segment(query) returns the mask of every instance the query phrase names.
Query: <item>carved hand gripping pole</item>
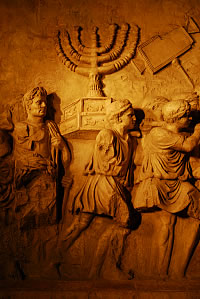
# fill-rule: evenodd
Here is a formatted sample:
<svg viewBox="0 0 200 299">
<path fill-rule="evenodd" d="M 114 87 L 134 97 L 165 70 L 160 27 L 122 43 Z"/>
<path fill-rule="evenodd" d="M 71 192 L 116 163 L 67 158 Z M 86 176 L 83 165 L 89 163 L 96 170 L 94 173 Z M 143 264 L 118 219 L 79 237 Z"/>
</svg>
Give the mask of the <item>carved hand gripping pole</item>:
<svg viewBox="0 0 200 299">
<path fill-rule="evenodd" d="M 98 34 L 98 28 L 94 26 L 91 36 L 91 47 L 83 45 L 81 38 L 81 28 L 74 28 L 77 35 L 73 42 L 73 44 L 68 31 L 58 31 L 58 37 L 56 46 L 58 55 L 61 57 L 63 62 L 68 69 L 81 75 L 87 76 L 90 79 L 88 96 L 93 97 L 98 97 L 105 96 L 102 87 L 102 77 L 105 75 L 111 74 L 121 69 L 128 64 L 130 60 L 134 57 L 139 37 L 139 29 L 135 24 L 132 28 L 127 24 L 122 24 L 121 29 L 115 24 L 109 26 L 110 32 L 110 40 L 107 45 L 103 46 L 100 45 L 100 38 Z"/>
</svg>

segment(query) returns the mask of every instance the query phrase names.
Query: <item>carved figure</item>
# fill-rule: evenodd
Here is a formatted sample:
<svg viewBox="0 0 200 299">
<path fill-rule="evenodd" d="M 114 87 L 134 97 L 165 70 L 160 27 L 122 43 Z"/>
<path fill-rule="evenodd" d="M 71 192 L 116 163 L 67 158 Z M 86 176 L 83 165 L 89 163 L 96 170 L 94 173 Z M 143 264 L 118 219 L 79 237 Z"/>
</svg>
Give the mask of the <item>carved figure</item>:
<svg viewBox="0 0 200 299">
<path fill-rule="evenodd" d="M 93 261 L 91 271 L 89 276 L 92 278 L 99 276 L 109 244 L 112 246 L 112 240 L 118 238 L 118 246 L 114 247 L 117 269 L 120 268 L 120 259 L 122 255 L 124 243 L 127 236 L 130 232 L 132 207 L 130 203 L 130 195 L 128 191 L 131 187 L 133 182 L 132 172 L 133 164 L 133 154 L 136 144 L 136 140 L 129 135 L 129 131 L 134 128 L 136 120 L 131 103 L 127 100 L 120 100 L 112 102 L 108 105 L 106 113 L 109 128 L 100 131 L 96 138 L 96 142 L 93 155 L 91 160 L 86 167 L 87 180 L 75 197 L 72 210 L 74 214 L 74 218 L 72 224 L 67 228 L 63 226 L 62 234 L 63 246 L 68 249 L 85 229 L 87 229 L 95 216 L 102 215 L 110 217 L 115 221 L 111 227 L 109 225 L 99 240 Z"/>
<path fill-rule="evenodd" d="M 135 195 L 133 192 L 133 206 L 140 211 L 144 210 L 161 209 L 164 211 L 161 218 L 162 226 L 159 230 L 158 240 L 159 244 L 158 265 L 159 274 L 166 274 L 169 266 L 170 257 L 172 246 L 173 236 L 173 232 L 175 221 L 175 214 L 182 211 L 186 212 L 188 216 L 200 220 L 200 192 L 188 181 L 190 177 L 189 166 L 189 154 L 198 143 L 200 138 L 200 124 L 196 125 L 194 132 L 191 136 L 187 138 L 180 132 L 189 125 L 188 117 L 190 110 L 189 104 L 183 100 L 177 100 L 166 103 L 162 107 L 162 114 L 164 122 L 159 126 L 152 129 L 143 139 L 143 145 L 144 157 L 138 181 L 139 185 Z M 198 233 L 191 232 L 192 240 L 188 240 L 190 243 L 185 250 L 184 255 L 185 259 L 182 265 L 175 265 L 175 275 L 183 276 L 191 254 L 193 249 L 193 245 Z"/>
<path fill-rule="evenodd" d="M 155 127 L 159 126 L 159 122 L 161 122 L 163 121 L 162 110 L 162 106 L 168 102 L 170 101 L 166 98 L 161 96 L 159 96 L 155 98 L 149 103 L 144 106 L 145 117 L 142 122 L 140 128 L 141 126 L 141 128 L 143 135 L 145 135 L 154 127 Z"/>
<path fill-rule="evenodd" d="M 24 99 L 24 103 L 27 113 L 27 117 L 26 121 L 16 123 L 15 126 L 13 135 L 14 139 L 14 149 L 15 169 L 14 180 L 16 192 L 16 203 L 17 209 L 21 216 L 22 217 L 30 213 L 40 213 L 46 210 L 52 211 L 54 209 L 56 201 L 56 182 L 59 160 L 59 153 L 60 151 L 62 160 L 65 170 L 68 165 L 70 157 L 68 148 L 58 129 L 57 125 L 52 121 L 44 121 L 47 108 L 47 91 L 42 87 L 37 87 L 25 94 Z M 23 187 L 27 187 L 26 193 L 29 193 L 25 197 L 20 191 Z"/>
</svg>

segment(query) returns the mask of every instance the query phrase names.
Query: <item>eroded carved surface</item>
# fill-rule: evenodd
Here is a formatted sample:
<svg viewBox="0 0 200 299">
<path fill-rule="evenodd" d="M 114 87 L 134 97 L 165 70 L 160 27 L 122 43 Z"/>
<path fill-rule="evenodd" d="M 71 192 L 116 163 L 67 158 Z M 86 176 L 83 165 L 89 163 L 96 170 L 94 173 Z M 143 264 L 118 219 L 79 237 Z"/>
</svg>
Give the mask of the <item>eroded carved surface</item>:
<svg viewBox="0 0 200 299">
<path fill-rule="evenodd" d="M 72 71 L 85 76 L 88 76 L 90 80 L 88 96 L 93 97 L 100 97 L 104 96 L 102 80 L 103 75 L 111 74 L 121 69 L 128 64 L 135 54 L 136 49 L 139 37 L 139 29 L 135 25 L 131 28 L 129 24 L 123 24 L 120 29 L 116 24 L 110 25 L 110 35 L 111 35 L 109 43 L 103 46 L 100 46 L 100 39 L 98 33 L 98 27 L 93 27 L 91 35 L 91 43 L 87 46 L 83 45 L 81 38 L 81 28 L 75 28 L 71 39 L 68 31 L 58 31 L 58 41 L 56 46 L 58 54 L 62 59 L 66 67 Z"/>
<path fill-rule="evenodd" d="M 152 211 L 158 209 L 164 210 L 160 217 L 160 226 L 154 231 L 155 246 L 153 256 L 157 256 L 157 272 L 162 276 L 166 276 L 170 268 L 169 274 L 175 277 L 184 276 L 187 266 L 197 240 L 198 240 L 199 216 L 199 204 L 200 192 L 195 186 L 192 180 L 193 175 L 191 171 L 189 158 L 192 151 L 198 144 L 200 136 L 199 124 L 195 125 L 194 133 L 190 136 L 186 136 L 182 131 L 189 126 L 188 116 L 190 112 L 190 105 L 185 100 L 168 101 L 163 99 L 155 110 L 158 112 L 157 121 L 152 123 L 152 127 L 147 135 L 143 138 L 142 143 L 143 152 L 144 156 L 138 178 L 138 184 L 136 192 L 133 192 L 133 204 L 136 209 L 142 211 Z M 181 238 L 178 234 L 173 235 L 176 217 L 186 217 L 186 222 L 189 216 L 194 219 L 187 228 L 184 233 L 187 238 L 187 245 L 183 245 Z M 177 249 L 173 251 L 173 239 L 175 238 L 175 247 L 179 246 L 182 251 L 181 257 L 177 255 Z M 195 168 L 200 162 L 196 160 Z M 175 253 L 176 258 L 172 257 Z"/>
<path fill-rule="evenodd" d="M 12 131 L 13 125 L 10 117 L 1 121 L 1 138 L 1 159 L 0 163 L 1 169 L 1 217 L 3 227 L 1 231 L 2 235 L 2 245 L 6 249 L 5 268 L 9 273 L 3 271 L 2 278 L 11 276 L 24 278 L 33 275 L 35 266 L 38 276 L 40 271 L 39 266 L 40 260 L 43 265 L 44 270 L 48 265 L 44 257 L 49 254 L 48 247 L 49 247 L 56 235 L 56 224 L 62 216 L 62 202 L 61 191 L 57 189 L 65 187 L 65 193 L 67 193 L 72 180 L 66 175 L 70 160 L 70 153 L 66 142 L 61 135 L 59 130 L 55 122 L 50 120 L 44 120 L 47 110 L 47 93 L 45 89 L 41 87 L 37 87 L 25 94 L 23 99 L 27 114 L 27 118 L 23 121 L 14 123 L 14 129 L 12 133 L 13 139 L 13 145 L 9 143 L 8 130 Z M 11 256 L 10 261 L 7 256 Z"/>
<path fill-rule="evenodd" d="M 130 233 L 130 229 L 133 227 L 134 213 L 130 200 L 130 194 L 128 190 L 132 187 L 133 181 L 133 156 L 136 145 L 135 140 L 129 136 L 129 131 L 134 129 L 136 119 L 131 104 L 127 99 L 110 103 L 107 107 L 106 113 L 108 124 L 108 128 L 101 131 L 97 136 L 93 155 L 86 168 L 85 173 L 87 177 L 82 187 L 75 196 L 71 209 L 74 215 L 72 223 L 69 227 L 63 224 L 59 243 L 61 249 L 68 250 L 79 237 L 84 230 L 88 229 L 95 217 L 101 217 L 102 225 L 102 232 L 96 245 L 95 251 L 88 277 L 93 278 L 100 276 L 106 255 L 110 253 L 110 265 L 115 268 L 110 274 L 110 279 L 118 279 L 131 278 L 132 274 L 129 268 L 129 273 L 120 272 L 121 268 L 121 260 L 123 252 L 125 240 Z M 111 219 L 115 220 L 112 223 Z M 109 224 L 109 217 L 111 222 Z"/>
<path fill-rule="evenodd" d="M 72 181 L 68 171 L 70 155 L 66 142 L 61 135 L 55 122 L 45 119 L 47 103 L 45 89 L 37 87 L 24 96 L 27 118 L 14 124 L 14 131 L 10 112 L 3 113 L 1 120 L 1 214 L 1 261 L 2 271 L 1 278 L 17 279 L 34 278 L 78 280 L 87 279 L 115 279 L 119 280 L 140 278 L 179 278 L 190 272 L 187 271 L 188 265 L 198 241 L 199 229 L 199 134 L 199 125 L 196 125 L 192 134 L 193 127 L 198 121 L 198 97 L 196 93 L 188 94 L 187 99 L 171 101 L 161 96 L 154 99 L 144 107 L 145 119 L 141 122 L 142 136 L 137 142 L 134 136 L 140 137 L 140 133 L 132 130 L 136 127 L 136 120 L 131 103 L 127 100 L 118 100 L 106 104 L 106 128 L 99 132 L 94 143 L 94 150 L 81 177 L 74 177 L 74 185 L 69 193 Z M 189 115 L 193 115 L 193 122 L 188 121 Z M 74 152 L 74 161 L 79 158 Z M 87 149 L 90 141 L 85 141 Z"/>
<path fill-rule="evenodd" d="M 14 144 L 13 154 L 15 162 L 14 185 L 17 194 L 20 193 L 21 188 L 26 188 L 26 196 L 23 197 L 21 204 L 18 199 L 16 206 L 19 211 L 23 211 L 21 216 L 22 218 L 32 211 L 36 213 L 41 213 L 46 210 L 52 211 L 55 207 L 56 201 L 56 182 L 59 160 L 59 151 L 61 151 L 61 156 L 65 169 L 67 166 L 70 158 L 69 151 L 65 142 L 61 136 L 57 125 L 52 121 L 43 121 L 47 111 L 46 95 L 47 97 L 46 91 L 42 88 L 35 88 L 24 96 L 24 102 L 27 113 L 27 121 L 16 123 L 13 134 Z"/>
<path fill-rule="evenodd" d="M 105 119 L 106 115 L 106 105 L 111 102 L 111 98 L 103 97 L 89 97 L 87 98 L 82 98 L 75 101 L 68 106 L 64 108 L 64 113 L 60 127 L 61 133 L 65 135 L 72 133 L 76 136 L 79 136 L 75 133 L 81 131 L 86 131 L 90 134 L 94 131 L 100 130 L 105 128 L 106 123 Z"/>
</svg>

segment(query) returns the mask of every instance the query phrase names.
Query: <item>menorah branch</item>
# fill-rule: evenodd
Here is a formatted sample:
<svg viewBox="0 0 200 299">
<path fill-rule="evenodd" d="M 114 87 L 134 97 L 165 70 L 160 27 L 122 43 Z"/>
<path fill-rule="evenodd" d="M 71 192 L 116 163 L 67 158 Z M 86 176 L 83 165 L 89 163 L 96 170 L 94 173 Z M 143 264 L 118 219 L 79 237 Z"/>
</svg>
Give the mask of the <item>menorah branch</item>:
<svg viewBox="0 0 200 299">
<path fill-rule="evenodd" d="M 127 24 L 122 25 L 120 30 L 118 30 L 117 24 L 110 27 L 111 36 L 110 41 L 106 46 L 100 46 L 101 42 L 98 33 L 98 27 L 93 27 L 91 35 L 91 47 L 85 47 L 82 43 L 80 35 L 80 29 L 78 29 L 78 35 L 76 39 L 75 46 L 72 42 L 70 35 L 67 31 L 60 33 L 58 33 L 57 48 L 58 55 L 61 56 L 63 62 L 68 69 L 82 75 L 90 77 L 89 86 L 89 96 L 104 96 L 104 93 L 102 89 L 102 75 L 107 75 L 115 72 L 126 66 L 134 56 L 139 37 L 139 30 L 137 26 L 131 27 Z"/>
</svg>

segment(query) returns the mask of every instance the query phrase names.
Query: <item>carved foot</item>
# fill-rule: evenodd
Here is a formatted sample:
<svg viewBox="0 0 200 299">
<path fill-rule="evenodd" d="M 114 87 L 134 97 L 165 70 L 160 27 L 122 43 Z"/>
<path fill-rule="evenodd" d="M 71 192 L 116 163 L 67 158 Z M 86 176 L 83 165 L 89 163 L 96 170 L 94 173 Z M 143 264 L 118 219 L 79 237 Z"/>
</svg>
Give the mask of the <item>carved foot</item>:
<svg viewBox="0 0 200 299">
<path fill-rule="evenodd" d="M 135 277 L 134 276 L 132 271 L 128 273 L 124 273 L 123 271 L 118 269 L 118 271 L 117 269 L 114 273 L 110 273 L 110 277 L 107 277 L 107 279 L 114 280 L 131 280 Z M 106 278 L 105 275 L 104 278 Z"/>
<path fill-rule="evenodd" d="M 120 269 L 116 267 L 117 268 L 113 271 L 107 272 L 107 271 L 103 273 L 102 277 L 107 280 L 132 280 L 134 278 L 134 274 L 133 270 L 131 270 L 127 273 Z"/>
</svg>

